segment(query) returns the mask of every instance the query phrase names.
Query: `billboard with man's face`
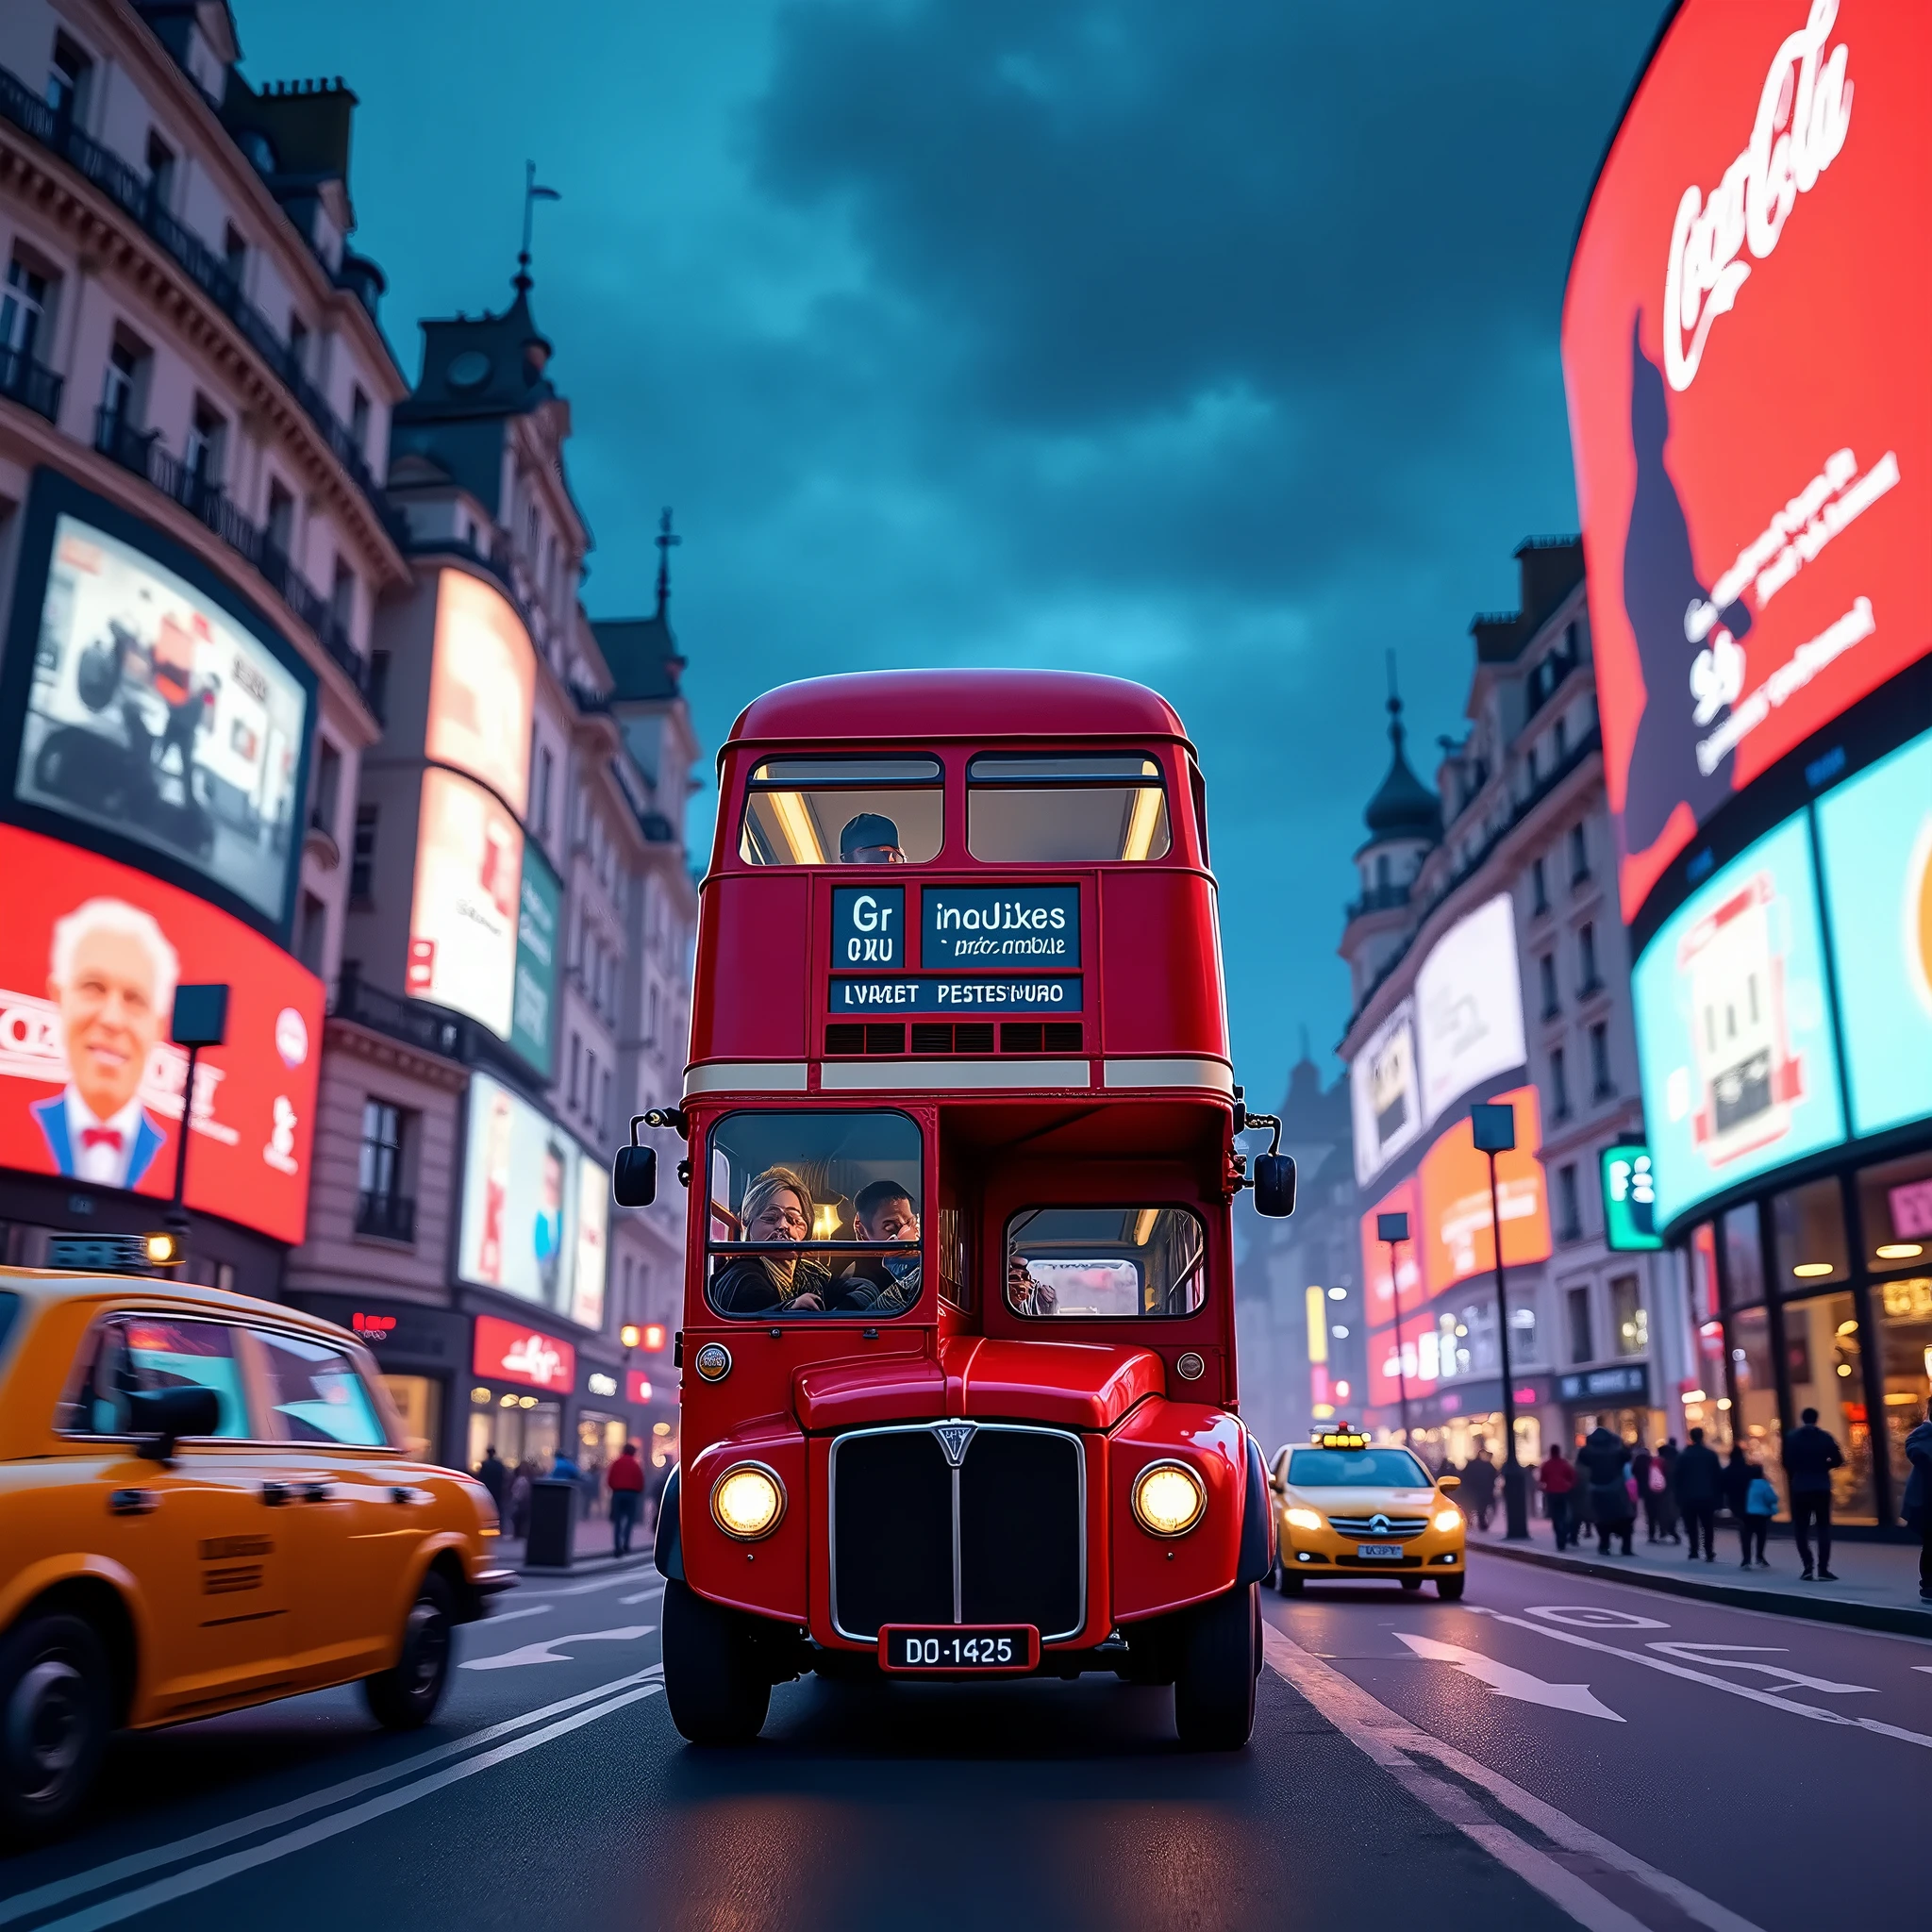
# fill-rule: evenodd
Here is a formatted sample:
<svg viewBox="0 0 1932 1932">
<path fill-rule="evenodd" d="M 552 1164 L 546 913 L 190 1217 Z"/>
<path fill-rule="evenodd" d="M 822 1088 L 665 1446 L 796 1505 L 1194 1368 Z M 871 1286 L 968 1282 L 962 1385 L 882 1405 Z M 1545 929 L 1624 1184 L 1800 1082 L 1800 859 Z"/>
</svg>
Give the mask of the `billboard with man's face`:
<svg viewBox="0 0 1932 1932">
<path fill-rule="evenodd" d="M 1932 575 L 1924 565 L 1924 533 L 1932 525 L 1932 359 L 1924 346 L 1928 282 L 1924 238 L 1932 225 L 1932 8 L 1891 0 L 1688 0 L 1669 25 L 1607 155 L 1581 230 L 1564 302 L 1562 351 L 1585 543 L 1608 794 L 1620 832 L 1622 902 L 1627 921 L 1706 819 L 1807 736 L 1932 648 Z"/>
<path fill-rule="evenodd" d="M 56 515 L 12 794 L 18 802 L 131 841 L 227 891 L 272 924 L 284 922 L 299 840 L 296 821 L 313 682 L 292 672 L 276 649 L 231 611 L 134 544 L 63 509 Z"/>
<path fill-rule="evenodd" d="M 0 877 L 7 881 L 7 917 L 0 924 L 0 1165 L 165 1199 L 172 1193 L 189 1057 L 168 1038 L 175 985 L 216 981 L 230 986 L 226 1042 L 199 1056 L 186 1193 L 187 1205 L 292 1244 L 304 1239 L 324 1005 L 322 983 L 264 937 L 190 893 L 84 850 L 15 827 L 0 826 Z"/>
</svg>

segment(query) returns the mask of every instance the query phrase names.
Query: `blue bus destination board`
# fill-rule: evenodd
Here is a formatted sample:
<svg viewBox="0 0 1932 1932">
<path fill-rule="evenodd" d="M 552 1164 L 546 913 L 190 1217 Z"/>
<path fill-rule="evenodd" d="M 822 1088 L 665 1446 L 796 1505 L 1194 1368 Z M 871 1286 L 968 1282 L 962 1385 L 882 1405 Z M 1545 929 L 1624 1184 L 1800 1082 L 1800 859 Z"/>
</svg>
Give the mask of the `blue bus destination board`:
<svg viewBox="0 0 1932 1932">
<path fill-rule="evenodd" d="M 922 965 L 928 968 L 943 966 L 1063 968 L 1080 964 L 1079 887 L 1071 886 L 927 887 L 922 890 Z"/>
<path fill-rule="evenodd" d="M 954 975 L 836 976 L 828 984 L 829 1011 L 841 1015 L 904 1013 L 914 1014 L 1080 1012 L 1082 981 L 1076 976 L 1032 976 L 977 974 Z"/>
<path fill-rule="evenodd" d="M 831 961 L 832 967 L 902 967 L 907 964 L 905 924 L 905 888 L 901 886 L 836 887 L 833 891 Z"/>
</svg>

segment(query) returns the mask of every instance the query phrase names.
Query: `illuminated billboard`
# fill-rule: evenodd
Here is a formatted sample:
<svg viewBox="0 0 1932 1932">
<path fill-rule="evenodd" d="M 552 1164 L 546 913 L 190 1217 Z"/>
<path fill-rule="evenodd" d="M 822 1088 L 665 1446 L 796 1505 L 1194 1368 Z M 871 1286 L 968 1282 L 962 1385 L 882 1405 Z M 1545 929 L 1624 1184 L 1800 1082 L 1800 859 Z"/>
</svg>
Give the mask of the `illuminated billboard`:
<svg viewBox="0 0 1932 1932">
<path fill-rule="evenodd" d="M 14 827 L 0 826 L 0 876 L 7 880 L 7 919 L 0 925 L 0 1165 L 165 1199 L 172 1193 L 189 1056 L 168 1040 L 174 988 L 180 983 L 225 982 L 230 987 L 226 1043 L 200 1054 L 192 1117 L 194 1134 L 187 1178 L 187 1205 L 293 1245 L 304 1237 L 324 1008 L 322 983 L 266 938 L 195 895 L 77 847 Z"/>
<path fill-rule="evenodd" d="M 36 636 L 23 647 L 22 728 L 12 787 L 15 801 L 42 830 L 49 816 L 69 822 L 76 835 L 182 882 L 202 881 L 267 926 L 285 924 L 299 843 L 300 790 L 314 689 L 313 675 L 265 629 L 160 561 L 146 546 L 174 553 L 160 539 L 129 540 L 142 527 L 102 505 L 98 514 L 113 530 L 58 505 L 90 501 L 77 491 L 46 493 L 53 510 Z"/>
<path fill-rule="evenodd" d="M 1720 870 L 1662 924 L 1636 964 L 1633 988 L 1646 1123 L 1656 1169 L 1656 1222 L 1666 1227 L 1699 1201 L 1772 1168 L 1838 1143 L 1845 1134 L 1825 984 L 1820 913 L 1806 816 L 1802 813 L 1774 829 Z"/>
<path fill-rule="evenodd" d="M 1421 1134 L 1423 1121 L 1416 1051 L 1413 1001 L 1404 1000 L 1374 1033 L 1350 1064 L 1351 1108 L 1357 1184 L 1365 1184 Z"/>
<path fill-rule="evenodd" d="M 1441 1135 L 1421 1162 L 1423 1272 L 1431 1295 L 1460 1281 L 1494 1270 L 1494 1246 L 1490 1183 L 1490 1158 L 1474 1149 L 1472 1124 L 1466 1113 Z M 1541 1161 L 1540 1099 L 1534 1085 L 1493 1095 L 1494 1103 L 1513 1108 L 1517 1147 L 1494 1158 L 1504 1264 L 1508 1267 L 1546 1260 L 1553 1249 Z"/>
<path fill-rule="evenodd" d="M 497 1080 L 479 1070 L 471 1078 L 458 1264 L 460 1279 L 513 1295 L 590 1328 L 602 1325 L 608 1252 L 608 1208 L 603 1164 L 587 1157 L 573 1137 Z"/>
<path fill-rule="evenodd" d="M 1392 1322 L 1395 1312 L 1395 1278 L 1391 1274 L 1391 1245 L 1379 1239 L 1378 1223 L 1382 1214 L 1406 1213 L 1411 1238 L 1395 1246 L 1395 1267 L 1400 1278 L 1400 1311 L 1405 1315 L 1419 1307 L 1428 1295 L 1423 1274 L 1422 1209 L 1418 1179 L 1412 1175 L 1397 1185 L 1360 1218 L 1360 1240 L 1367 1322 L 1372 1328 Z"/>
<path fill-rule="evenodd" d="M 1874 1134 L 1932 1115 L 1932 734 L 1927 734 L 1831 791 L 1816 807 L 1853 1130 L 1858 1136 Z"/>
<path fill-rule="evenodd" d="M 509 1043 L 546 1079 L 554 1068 L 552 1014 L 558 968 L 557 952 L 563 888 L 533 840 L 524 843 Z"/>
<path fill-rule="evenodd" d="M 514 1017 L 525 836 L 515 816 L 487 789 L 447 771 L 431 768 L 423 776 L 413 898 L 405 980 L 407 992 L 475 1018 L 500 1038 L 508 1038 Z"/>
<path fill-rule="evenodd" d="M 1924 532 L 1932 525 L 1932 358 L 1924 354 L 1924 253 L 1906 241 L 1932 229 L 1932 8 L 1889 0 L 1689 0 L 1669 22 L 1607 154 L 1582 225 L 1565 294 L 1562 354 L 1585 544 L 1608 797 L 1621 837 L 1621 894 L 1626 921 L 1704 820 L 1809 734 L 1932 648 L 1932 575 L 1924 565 Z"/>
<path fill-rule="evenodd" d="M 519 616 L 500 591 L 463 572 L 448 568 L 440 573 L 425 757 L 482 780 L 520 817 L 525 811 L 535 666 L 534 651 Z"/>
</svg>

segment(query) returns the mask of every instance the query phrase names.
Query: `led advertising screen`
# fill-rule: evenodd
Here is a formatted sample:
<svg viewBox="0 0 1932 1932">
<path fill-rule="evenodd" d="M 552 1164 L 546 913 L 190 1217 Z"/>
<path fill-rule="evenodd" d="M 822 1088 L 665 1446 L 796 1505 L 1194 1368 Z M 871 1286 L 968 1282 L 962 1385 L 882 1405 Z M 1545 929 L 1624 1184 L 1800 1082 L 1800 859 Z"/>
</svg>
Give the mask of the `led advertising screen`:
<svg viewBox="0 0 1932 1932">
<path fill-rule="evenodd" d="M 13 791 L 17 801 L 126 840 L 224 889 L 273 924 L 285 921 L 299 841 L 296 823 L 314 681 L 221 604 L 129 542 L 65 510 L 56 516 Z"/>
<path fill-rule="evenodd" d="M 1562 353 L 1584 537 L 1609 802 L 1620 830 L 1622 903 L 1627 921 L 1701 823 L 1778 758 L 1932 647 L 1932 582 L 1923 541 L 1932 523 L 1932 359 L 1924 352 L 1928 258 L 1907 239 L 1932 231 L 1932 8 L 1888 0 L 1688 0 L 1667 27 L 1607 157 L 1579 235 L 1564 302 Z"/>
<path fill-rule="evenodd" d="M 1457 921 L 1433 946 L 1418 971 L 1415 991 L 1424 1120 L 1432 1124 L 1453 1102 L 1484 1082 L 1524 1066 L 1526 1056 L 1513 907 L 1504 892 Z"/>
<path fill-rule="evenodd" d="M 458 570 L 445 569 L 440 575 L 425 757 L 482 780 L 520 817 L 525 811 L 534 681 L 534 650 L 514 608 L 496 590 Z"/>
<path fill-rule="evenodd" d="M 1494 1270 L 1494 1247 L 1489 1158 L 1474 1148 L 1472 1124 L 1466 1114 L 1440 1135 L 1421 1163 L 1423 1264 L 1425 1286 L 1431 1295 L 1462 1280 Z M 1506 1268 L 1547 1259 L 1553 1250 L 1543 1172 L 1540 1159 L 1541 1125 L 1539 1091 L 1533 1085 L 1493 1095 L 1494 1103 L 1513 1108 L 1517 1147 L 1496 1157 L 1497 1202 Z"/>
<path fill-rule="evenodd" d="M 1420 1079 L 1416 1053 L 1414 1003 L 1405 999 L 1378 1027 L 1351 1063 L 1351 1108 L 1357 1184 L 1365 1185 L 1420 1135 L 1423 1124 Z"/>
<path fill-rule="evenodd" d="M 523 858 L 509 1043 L 546 1079 L 553 1070 L 552 1015 L 557 975 L 557 951 L 563 887 L 533 840 L 525 841 Z"/>
<path fill-rule="evenodd" d="M 1815 807 L 1840 1014 L 1853 1132 L 1865 1136 L 1932 1115 L 1932 734 L 1925 735 L 1825 795 Z"/>
<path fill-rule="evenodd" d="M 1775 1166 L 1839 1142 L 1845 1134 L 1825 989 L 1820 916 L 1805 815 L 1801 813 L 1758 841 L 1705 883 L 1658 930 L 1638 961 L 1632 980 L 1645 1113 L 1656 1171 L 1656 1220 L 1666 1228 L 1698 1201 Z"/>
<path fill-rule="evenodd" d="M 515 1008 L 517 957 L 523 892 L 524 834 L 516 818 L 485 788 L 447 771 L 433 768 L 424 774 L 406 983 L 407 992 L 473 1017 L 500 1038 L 509 1037 Z"/>
<path fill-rule="evenodd" d="M 1423 1225 L 1419 1179 L 1412 1175 L 1398 1184 L 1360 1219 L 1360 1242 L 1368 1324 L 1373 1328 L 1393 1321 L 1395 1308 L 1391 1246 L 1378 1237 L 1378 1219 L 1383 1214 L 1405 1213 L 1411 1236 L 1395 1249 L 1395 1269 L 1400 1280 L 1400 1311 L 1405 1315 L 1421 1307 L 1427 1293 L 1423 1275 Z"/>
<path fill-rule="evenodd" d="M 172 1192 L 189 1057 L 168 1039 L 175 985 L 218 982 L 230 986 L 226 1042 L 199 1056 L 186 1203 L 291 1244 L 304 1239 L 324 1007 L 322 983 L 265 937 L 192 894 L 92 853 L 19 828 L 0 826 L 0 876 L 7 881 L 7 917 L 0 924 L 0 1165 L 168 1199 Z"/>
<path fill-rule="evenodd" d="M 1607 1247 L 1614 1252 L 1652 1251 L 1664 1246 L 1657 1226 L 1655 1163 L 1648 1147 L 1642 1143 L 1620 1143 L 1603 1149 L 1599 1158 Z"/>
<path fill-rule="evenodd" d="M 590 1159 L 573 1137 L 490 1074 L 477 1071 L 471 1079 L 458 1271 L 464 1281 L 499 1290 L 592 1328 L 601 1324 L 605 1290 L 607 1215 L 603 1164 Z M 587 1167 L 594 1176 L 594 1208 L 582 1174 Z"/>
</svg>

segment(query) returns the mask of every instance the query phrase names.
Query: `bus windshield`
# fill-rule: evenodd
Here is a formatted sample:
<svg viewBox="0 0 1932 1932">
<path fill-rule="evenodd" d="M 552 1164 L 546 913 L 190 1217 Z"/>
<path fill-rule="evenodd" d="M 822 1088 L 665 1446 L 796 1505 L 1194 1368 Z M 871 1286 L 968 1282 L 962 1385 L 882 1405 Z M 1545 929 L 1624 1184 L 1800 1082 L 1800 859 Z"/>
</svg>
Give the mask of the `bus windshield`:
<svg viewBox="0 0 1932 1932">
<path fill-rule="evenodd" d="M 922 757 L 841 758 L 788 757 L 762 759 L 754 769 L 748 787 L 741 838 L 741 858 L 754 865 L 901 865 L 926 863 L 939 854 L 943 835 L 941 770 L 936 758 Z"/>
<path fill-rule="evenodd" d="M 1058 754 L 1049 756 L 976 756 L 970 763 L 968 776 L 968 847 L 974 859 L 998 862 L 1143 861 L 1164 858 L 1172 844 L 1167 808 L 1158 763 L 1142 754 Z"/>
<path fill-rule="evenodd" d="M 841 1314 L 892 1318 L 908 1312 L 922 1296 L 922 1136 L 916 1122 L 899 1111 L 744 1111 L 722 1117 L 708 1136 L 708 1301 L 717 1314 L 760 1320 Z"/>
<path fill-rule="evenodd" d="M 1201 1222 L 1190 1211 L 1173 1207 L 1107 1207 L 1033 1208 L 1013 1216 L 1006 1229 L 1006 1296 L 1014 1312 L 1030 1317 L 1123 1319 L 1193 1314 L 1205 1301 L 1205 1241 Z"/>
</svg>

